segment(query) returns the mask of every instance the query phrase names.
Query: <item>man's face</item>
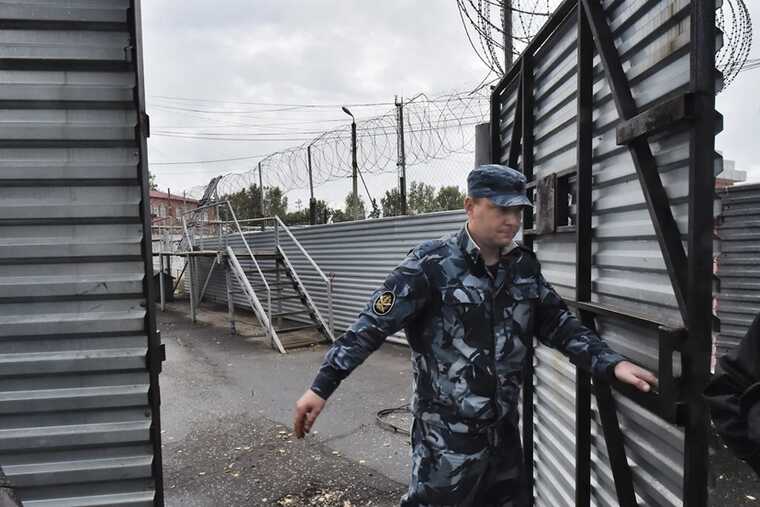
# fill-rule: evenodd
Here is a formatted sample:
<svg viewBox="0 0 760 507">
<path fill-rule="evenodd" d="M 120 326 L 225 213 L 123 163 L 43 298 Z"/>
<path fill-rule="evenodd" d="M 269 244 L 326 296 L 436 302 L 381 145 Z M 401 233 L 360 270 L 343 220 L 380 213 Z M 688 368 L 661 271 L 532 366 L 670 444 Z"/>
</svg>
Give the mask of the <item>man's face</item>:
<svg viewBox="0 0 760 507">
<path fill-rule="evenodd" d="M 467 197 L 465 201 L 465 209 L 468 215 L 470 232 L 478 236 L 479 243 L 485 246 L 500 248 L 510 245 L 521 226 L 522 220 L 522 207 L 501 207 L 494 204 L 487 198 L 475 198 Z"/>
</svg>

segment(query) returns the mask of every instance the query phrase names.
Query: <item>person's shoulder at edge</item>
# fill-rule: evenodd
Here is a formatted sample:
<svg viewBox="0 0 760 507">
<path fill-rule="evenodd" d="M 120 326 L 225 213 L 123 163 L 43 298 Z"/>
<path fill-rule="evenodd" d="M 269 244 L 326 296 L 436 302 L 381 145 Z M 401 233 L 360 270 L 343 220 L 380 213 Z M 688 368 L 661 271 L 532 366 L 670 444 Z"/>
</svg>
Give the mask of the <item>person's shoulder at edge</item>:
<svg viewBox="0 0 760 507">
<path fill-rule="evenodd" d="M 419 259 L 424 260 L 427 258 L 436 254 L 445 254 L 447 250 L 451 247 L 451 240 L 454 236 L 450 234 L 440 238 L 431 240 L 427 240 L 419 244 L 408 252 Z"/>
</svg>

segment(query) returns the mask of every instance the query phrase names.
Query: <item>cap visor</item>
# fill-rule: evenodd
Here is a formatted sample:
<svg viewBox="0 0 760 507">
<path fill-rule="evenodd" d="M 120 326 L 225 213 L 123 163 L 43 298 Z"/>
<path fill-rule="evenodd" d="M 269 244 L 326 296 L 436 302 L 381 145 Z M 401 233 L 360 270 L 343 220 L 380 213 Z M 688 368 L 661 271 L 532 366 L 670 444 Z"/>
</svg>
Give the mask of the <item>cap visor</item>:
<svg viewBox="0 0 760 507">
<path fill-rule="evenodd" d="M 527 196 L 519 194 L 512 194 L 510 195 L 505 195 L 491 196 L 489 199 L 496 205 L 502 207 L 533 207 L 533 205 L 527 197 Z"/>
</svg>

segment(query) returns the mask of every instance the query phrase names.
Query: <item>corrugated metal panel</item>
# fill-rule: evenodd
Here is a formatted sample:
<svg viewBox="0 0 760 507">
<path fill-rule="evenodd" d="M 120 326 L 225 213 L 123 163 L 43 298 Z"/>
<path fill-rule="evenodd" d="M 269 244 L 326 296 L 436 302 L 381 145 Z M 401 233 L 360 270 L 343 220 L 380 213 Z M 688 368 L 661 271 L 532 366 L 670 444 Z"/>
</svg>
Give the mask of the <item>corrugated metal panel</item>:
<svg viewBox="0 0 760 507">
<path fill-rule="evenodd" d="M 425 240 L 438 238 L 448 233 L 457 231 L 467 220 L 463 210 L 430 214 L 292 228 L 294 235 L 325 274 L 334 274 L 334 304 L 335 328 L 338 335 L 351 324 L 366 304 L 371 292 L 380 285 L 389 272 L 400 263 L 409 250 Z M 292 241 L 281 231 L 280 236 L 281 245 L 326 320 L 328 315 L 328 308 L 325 284 Z M 210 279 L 205 300 L 226 304 L 226 289 L 224 271 L 219 265 Z M 274 232 L 268 231 L 263 233 L 257 232 L 247 234 L 247 240 L 253 249 L 272 250 L 274 242 Z M 196 279 L 202 286 L 212 260 L 204 259 L 198 262 L 200 266 Z M 231 236 L 228 243 L 236 250 L 243 250 L 240 236 Z M 234 303 L 249 307 L 242 295 L 235 295 Z M 247 269 L 253 269 L 252 263 L 241 258 L 241 264 Z M 270 262 L 262 261 L 261 269 L 274 267 Z M 294 305 L 282 304 L 285 310 L 296 309 Z M 204 244 L 215 248 L 217 241 L 213 240 Z M 257 276 L 249 275 L 252 284 L 257 281 Z M 268 281 L 274 278 L 268 274 Z"/>
<path fill-rule="evenodd" d="M 684 326 L 629 149 L 616 143 L 616 128 L 619 118 L 598 54 L 594 58 L 593 121 L 593 242 L 592 301 L 676 327 Z M 689 39 L 690 35 L 689 0 L 654 1 L 602 1 L 634 97 L 640 112 L 663 98 L 687 91 L 690 80 Z M 533 59 L 534 176 L 538 179 L 576 167 L 577 109 L 577 16 L 574 11 L 538 49 Z M 575 502 L 575 369 L 559 353 L 539 346 L 535 357 L 534 436 L 534 478 L 536 506 L 572 506 Z M 684 438 L 682 429 L 670 425 L 625 398 L 616 395 L 627 454 L 633 470 L 635 488 L 641 505 L 676 506 L 682 503 Z M 688 229 L 689 155 L 689 133 L 661 135 L 650 142 L 677 224 L 684 235 Z M 566 299 L 575 300 L 576 240 L 574 232 L 536 236 L 534 246 L 546 277 Z M 658 337 L 649 331 L 606 318 L 597 318 L 598 330 L 614 348 L 656 372 L 658 365 Z M 592 423 L 592 503 L 599 505 L 618 505 L 599 418 L 595 411 Z M 498 110 L 502 162 L 507 162 L 515 91 L 505 91 Z"/>
<path fill-rule="evenodd" d="M 150 373 L 145 358 L 157 338 L 146 308 L 146 268 L 150 262 L 150 232 L 145 228 L 147 181 L 140 164 L 144 143 L 138 121 L 141 93 L 136 19 L 140 10 L 128 0 L 61 2 L 19 0 L 0 3 L 0 290 L 0 464 L 26 506 L 109 505 L 152 505 L 160 500 L 160 448 L 158 418 L 150 401 L 158 396 L 157 372 Z"/>
<path fill-rule="evenodd" d="M 718 260 L 718 276 L 720 280 L 720 292 L 718 296 L 718 314 L 721 324 L 716 354 L 722 355 L 736 348 L 746 332 L 755 316 L 760 312 L 760 268 L 757 261 L 760 256 L 760 184 L 731 187 L 721 193 L 722 211 L 718 229 L 721 246 L 721 253 Z"/>
</svg>

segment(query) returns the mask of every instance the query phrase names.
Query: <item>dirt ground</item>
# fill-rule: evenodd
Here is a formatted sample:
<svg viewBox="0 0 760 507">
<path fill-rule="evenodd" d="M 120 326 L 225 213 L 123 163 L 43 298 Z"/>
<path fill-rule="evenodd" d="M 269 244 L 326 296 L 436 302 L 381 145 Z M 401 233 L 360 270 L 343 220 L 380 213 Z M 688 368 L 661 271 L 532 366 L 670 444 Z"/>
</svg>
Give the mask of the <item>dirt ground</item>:
<svg viewBox="0 0 760 507">
<path fill-rule="evenodd" d="M 170 506 L 373 506 L 396 506 L 405 489 L 409 458 L 407 437 L 382 430 L 373 423 L 377 410 L 402 404 L 408 390 L 407 369 L 399 370 L 397 364 L 407 365 L 407 350 L 394 346 L 356 379 L 356 388 L 377 396 L 355 398 L 349 389 L 330 403 L 331 407 L 322 414 L 313 434 L 302 440 L 294 439 L 290 426 L 294 402 L 308 385 L 320 363 L 327 347 L 321 346 L 291 351 L 286 357 L 272 351 L 264 337 L 250 337 L 260 334 L 256 327 L 238 322 L 238 329 L 244 336 L 230 336 L 225 313 L 205 310 L 199 314 L 199 323 L 193 326 L 185 314 L 187 310 L 181 302 L 170 306 L 168 311 L 159 315 L 162 338 L 167 348 L 167 357 L 161 377 L 164 480 L 166 504 Z M 387 377 L 390 364 L 396 376 L 378 381 L 378 376 Z M 368 384 L 386 384 L 382 394 Z"/>
<path fill-rule="evenodd" d="M 366 467 L 361 465 L 322 445 L 305 443 L 294 439 L 288 428 L 262 417 L 228 416 L 220 419 L 211 427 L 196 428 L 178 445 L 165 447 L 167 475 L 165 479 L 168 505 L 220 505 L 335 506 L 396 506 L 404 488 L 399 484 Z"/>
<path fill-rule="evenodd" d="M 189 323 L 187 303 L 179 301 L 170 305 L 167 312 L 159 313 L 159 324 L 168 355 L 161 378 L 164 476 L 166 504 L 170 506 L 390 506 L 397 505 L 406 488 L 410 465 L 408 436 L 380 428 L 376 423 L 377 412 L 405 405 L 409 397 L 409 351 L 402 346 L 385 345 L 334 394 L 312 432 L 305 440 L 295 440 L 290 430 L 294 402 L 309 385 L 327 348 L 323 345 L 290 351 L 285 357 L 271 349 L 250 315 L 237 323 L 239 335 L 230 335 L 225 308 L 203 308 L 195 325 Z M 718 444 L 711 457 L 710 505 L 723 507 L 760 506 L 760 481 L 747 466 L 737 460 Z M 409 427 L 409 414 L 389 413 L 383 420 L 401 429 Z"/>
</svg>

